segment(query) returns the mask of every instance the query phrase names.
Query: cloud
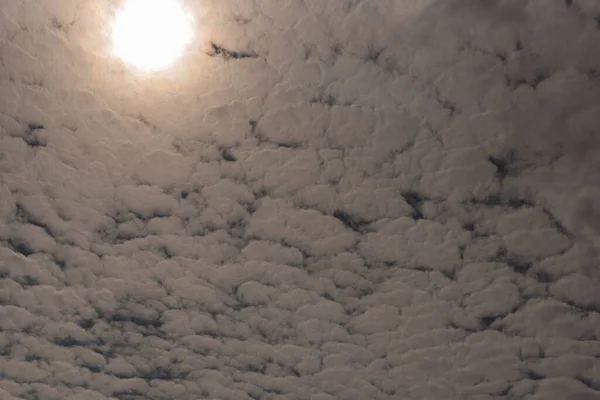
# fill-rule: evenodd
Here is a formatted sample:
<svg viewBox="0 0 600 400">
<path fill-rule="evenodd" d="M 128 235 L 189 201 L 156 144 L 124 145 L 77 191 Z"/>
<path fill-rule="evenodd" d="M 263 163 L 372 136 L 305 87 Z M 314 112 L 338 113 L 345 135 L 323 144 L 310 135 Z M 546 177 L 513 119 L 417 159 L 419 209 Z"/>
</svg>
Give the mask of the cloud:
<svg viewBox="0 0 600 400">
<path fill-rule="evenodd" d="M 600 299 L 598 295 L 598 143 L 595 124 L 598 107 L 598 4 L 593 1 L 497 0 L 485 2 L 423 0 L 391 1 L 186 1 L 202 28 L 201 37 L 171 76 L 140 78 L 106 54 L 104 28 L 117 2 L 29 1 L 21 7 L 8 2 L 0 14 L 0 399 L 363 399 L 479 399 L 497 397 L 540 399 L 596 399 L 600 388 L 598 353 Z"/>
</svg>

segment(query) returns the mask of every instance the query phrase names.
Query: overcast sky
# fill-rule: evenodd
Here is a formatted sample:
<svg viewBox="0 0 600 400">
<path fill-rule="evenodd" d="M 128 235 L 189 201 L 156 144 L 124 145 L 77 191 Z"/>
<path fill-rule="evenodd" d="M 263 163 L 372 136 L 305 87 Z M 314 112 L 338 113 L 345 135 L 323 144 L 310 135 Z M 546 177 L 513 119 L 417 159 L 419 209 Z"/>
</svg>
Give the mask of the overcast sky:
<svg viewBox="0 0 600 400">
<path fill-rule="evenodd" d="M 73 0 L 0 0 L 0 399 L 83 400 L 125 399 L 320 400 L 486 400 L 491 399 L 600 400 L 600 0 L 186 0 L 197 24 L 197 39 L 169 76 L 141 76 L 107 53 L 107 29 L 119 1 Z"/>
</svg>

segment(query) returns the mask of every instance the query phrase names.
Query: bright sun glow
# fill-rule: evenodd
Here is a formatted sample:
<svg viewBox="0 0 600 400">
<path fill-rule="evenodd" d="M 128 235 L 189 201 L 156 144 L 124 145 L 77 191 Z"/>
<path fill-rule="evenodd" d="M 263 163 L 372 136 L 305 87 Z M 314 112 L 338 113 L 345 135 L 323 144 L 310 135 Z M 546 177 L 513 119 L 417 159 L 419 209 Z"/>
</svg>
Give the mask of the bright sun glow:
<svg viewBox="0 0 600 400">
<path fill-rule="evenodd" d="M 125 0 L 125 5 L 118 13 L 112 27 L 113 53 L 126 63 L 147 71 L 154 71 L 167 68 L 179 57 L 183 54 L 186 48 L 191 42 L 193 38 L 193 25 L 191 16 L 185 11 L 178 0 Z"/>
</svg>

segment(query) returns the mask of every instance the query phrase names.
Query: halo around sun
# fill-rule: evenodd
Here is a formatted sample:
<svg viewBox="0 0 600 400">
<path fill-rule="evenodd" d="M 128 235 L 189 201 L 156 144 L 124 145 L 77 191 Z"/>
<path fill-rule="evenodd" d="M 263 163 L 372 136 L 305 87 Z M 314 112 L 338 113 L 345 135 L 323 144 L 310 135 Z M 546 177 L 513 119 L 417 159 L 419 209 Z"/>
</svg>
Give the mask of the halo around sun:
<svg viewBox="0 0 600 400">
<path fill-rule="evenodd" d="M 168 68 L 183 54 L 193 38 L 193 21 L 191 16 L 183 7 L 179 0 L 125 0 L 124 6 L 119 10 L 113 23 L 111 35 L 114 54 L 128 64 L 145 71 L 156 71 Z"/>
</svg>

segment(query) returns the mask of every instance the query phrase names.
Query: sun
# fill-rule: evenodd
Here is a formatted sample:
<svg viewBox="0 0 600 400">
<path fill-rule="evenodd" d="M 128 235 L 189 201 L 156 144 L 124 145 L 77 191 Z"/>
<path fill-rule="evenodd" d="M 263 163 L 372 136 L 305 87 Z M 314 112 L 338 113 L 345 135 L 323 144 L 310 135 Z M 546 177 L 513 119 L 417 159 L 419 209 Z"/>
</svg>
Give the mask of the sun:
<svg viewBox="0 0 600 400">
<path fill-rule="evenodd" d="M 126 63 L 145 71 L 159 71 L 170 67 L 177 59 L 183 55 L 187 46 L 192 42 L 194 35 L 192 17 L 178 0 L 126 0 L 113 22 L 111 35 L 113 48 L 113 54 L 120 58 Z"/>
</svg>

